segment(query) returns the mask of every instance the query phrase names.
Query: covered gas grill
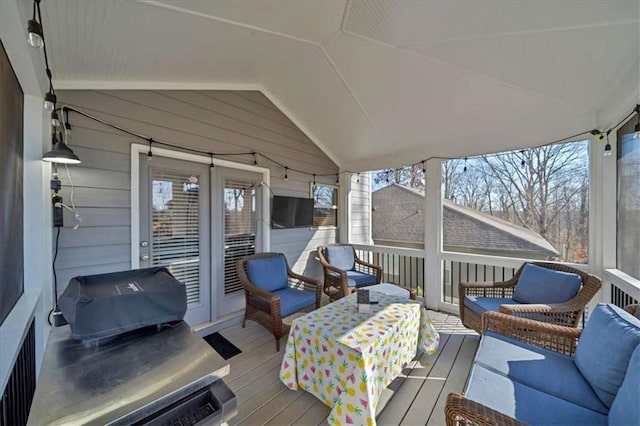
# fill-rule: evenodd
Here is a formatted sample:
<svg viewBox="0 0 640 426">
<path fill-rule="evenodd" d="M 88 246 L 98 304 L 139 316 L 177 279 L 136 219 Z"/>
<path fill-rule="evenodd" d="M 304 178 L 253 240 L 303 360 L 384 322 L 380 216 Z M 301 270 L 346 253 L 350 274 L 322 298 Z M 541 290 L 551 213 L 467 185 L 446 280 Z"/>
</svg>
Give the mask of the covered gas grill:
<svg viewBox="0 0 640 426">
<path fill-rule="evenodd" d="M 154 325 L 141 328 L 125 323 L 118 323 L 119 329 L 129 331 L 104 338 L 104 321 L 96 320 L 97 329 L 83 324 L 81 318 L 97 319 L 95 315 L 88 314 L 88 306 L 82 306 L 84 314 L 74 318 L 75 333 L 67 326 L 52 329 L 47 345 L 28 422 L 32 425 L 79 424 L 122 425 L 164 425 L 221 424 L 236 414 L 236 397 L 222 380 L 229 373 L 229 364 L 183 321 L 168 323 L 161 314 L 160 321 L 152 321 Z M 115 312 L 121 312 L 120 297 L 109 294 L 109 304 Z M 101 338 L 89 344 L 78 339 L 95 338 L 94 331 L 99 331 Z M 100 285 L 109 286 L 102 275 L 97 281 Z M 119 273 L 118 277 L 128 284 L 126 273 Z M 140 271 L 129 271 L 132 277 L 140 277 Z M 92 277 L 85 277 L 85 283 L 94 281 Z M 144 306 L 146 298 L 141 298 L 140 306 Z M 169 313 L 176 307 L 168 306 Z M 147 289 L 153 288 L 146 282 Z M 142 318 L 134 315 L 128 318 Z M 177 305 L 182 300 L 177 297 Z"/>
</svg>

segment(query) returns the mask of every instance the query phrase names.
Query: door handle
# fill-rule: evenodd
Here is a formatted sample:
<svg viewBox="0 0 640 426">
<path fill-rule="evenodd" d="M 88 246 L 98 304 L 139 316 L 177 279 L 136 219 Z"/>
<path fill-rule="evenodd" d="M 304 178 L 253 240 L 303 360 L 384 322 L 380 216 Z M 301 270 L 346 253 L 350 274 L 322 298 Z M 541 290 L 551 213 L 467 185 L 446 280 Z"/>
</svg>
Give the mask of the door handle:
<svg viewBox="0 0 640 426">
<path fill-rule="evenodd" d="M 144 261 L 148 261 L 149 259 L 149 255 L 145 254 L 144 254 L 140 256 L 140 260 Z"/>
</svg>

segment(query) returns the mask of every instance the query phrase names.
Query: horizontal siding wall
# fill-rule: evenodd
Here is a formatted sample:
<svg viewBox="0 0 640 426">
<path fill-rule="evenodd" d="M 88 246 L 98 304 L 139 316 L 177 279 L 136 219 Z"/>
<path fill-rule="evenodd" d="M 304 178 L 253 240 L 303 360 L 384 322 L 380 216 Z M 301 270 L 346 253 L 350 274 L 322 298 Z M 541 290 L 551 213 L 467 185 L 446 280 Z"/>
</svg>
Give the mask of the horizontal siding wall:
<svg viewBox="0 0 640 426">
<path fill-rule="evenodd" d="M 65 91 L 59 93 L 60 104 L 72 106 L 133 131 L 161 140 L 205 151 L 226 152 L 250 151 L 263 152 L 279 162 L 317 174 L 337 173 L 337 166 L 260 92 L 234 91 Z M 61 231 L 57 264 L 58 290 L 60 294 L 73 276 L 130 269 L 130 144 L 144 142 L 71 112 L 72 137 L 69 145 L 83 161 L 68 168 L 74 184 L 73 199 L 83 221 L 78 229 L 73 229 L 76 222 L 73 214 L 65 209 L 65 226 Z M 321 278 L 321 269 L 313 254 L 317 245 L 335 242 L 337 229 L 304 229 L 271 230 L 271 250 L 284 253 L 295 271 Z M 259 157 L 260 166 L 271 168 L 271 189 L 275 195 L 310 197 L 310 177 L 289 171 L 289 179 L 284 180 L 284 170 Z M 60 167 L 59 174 L 63 184 L 62 194 L 65 204 L 71 205 L 71 186 L 65 167 Z M 225 156 L 226 160 L 253 165 L 253 156 Z M 333 184 L 334 176 L 317 180 Z"/>
</svg>

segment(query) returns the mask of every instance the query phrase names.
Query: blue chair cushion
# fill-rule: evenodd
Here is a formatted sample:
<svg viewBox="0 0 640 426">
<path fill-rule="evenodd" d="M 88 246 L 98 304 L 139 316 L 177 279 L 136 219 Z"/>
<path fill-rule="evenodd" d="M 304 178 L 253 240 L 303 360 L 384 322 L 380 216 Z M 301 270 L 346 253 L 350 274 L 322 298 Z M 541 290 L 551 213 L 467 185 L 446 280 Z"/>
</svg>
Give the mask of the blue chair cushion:
<svg viewBox="0 0 640 426">
<path fill-rule="evenodd" d="M 606 415 L 609 410 L 603 404 L 575 365 L 572 357 L 515 340 L 487 330 L 483 335 L 476 357 L 476 363 L 490 370 L 508 377 L 513 380 L 532 388 L 578 405 L 597 411 Z"/>
<path fill-rule="evenodd" d="M 315 293 L 291 288 L 284 289 L 278 290 L 273 293 L 280 297 L 280 311 L 281 317 L 286 317 L 307 307 L 316 303 L 316 297 Z"/>
<path fill-rule="evenodd" d="M 576 295 L 582 282 L 582 278 L 577 274 L 558 271 L 531 264 L 526 264 L 519 277 L 514 292 L 513 299 L 521 303 L 526 303 L 533 304 L 540 303 L 549 304 L 566 302 Z"/>
<path fill-rule="evenodd" d="M 280 289 L 287 288 L 288 284 L 288 278 L 285 260 L 283 256 L 280 255 L 271 257 L 254 259 L 247 261 L 246 266 L 247 274 L 249 279 L 253 284 L 262 289 L 269 292 L 273 292 Z"/>
<path fill-rule="evenodd" d="M 329 246 L 325 248 L 325 255 L 329 264 L 332 266 L 345 271 L 353 270 L 355 266 L 355 261 L 353 249 L 350 245 L 339 245 L 337 246 Z"/>
<path fill-rule="evenodd" d="M 499 306 L 503 304 L 518 304 L 518 302 L 510 298 L 488 298 L 477 296 L 465 296 L 464 301 L 464 306 L 468 307 L 471 311 L 480 316 L 487 311 L 499 311 Z"/>
<path fill-rule="evenodd" d="M 617 395 L 612 404 L 609 414 L 609 421 L 611 425 L 640 425 L 640 346 L 638 346 L 633 353 L 630 361 L 628 370 L 621 386 L 618 391 Z"/>
<path fill-rule="evenodd" d="M 480 365 L 474 365 L 465 395 L 467 398 L 492 408 L 502 413 L 532 425 L 607 425 L 607 416 L 603 414 L 540 391 L 488 369 Z"/>
<path fill-rule="evenodd" d="M 355 286 L 357 288 L 376 284 L 376 277 L 373 275 L 364 273 L 357 271 L 350 270 L 346 271 L 348 282 L 348 286 L 351 287 Z"/>
<path fill-rule="evenodd" d="M 633 351 L 640 345 L 640 321 L 630 314 L 615 306 L 601 303 L 596 306 L 589 319 L 579 339 L 575 355 L 575 362 L 577 367 L 602 401 L 607 407 L 611 406 L 625 377 Z"/>
</svg>

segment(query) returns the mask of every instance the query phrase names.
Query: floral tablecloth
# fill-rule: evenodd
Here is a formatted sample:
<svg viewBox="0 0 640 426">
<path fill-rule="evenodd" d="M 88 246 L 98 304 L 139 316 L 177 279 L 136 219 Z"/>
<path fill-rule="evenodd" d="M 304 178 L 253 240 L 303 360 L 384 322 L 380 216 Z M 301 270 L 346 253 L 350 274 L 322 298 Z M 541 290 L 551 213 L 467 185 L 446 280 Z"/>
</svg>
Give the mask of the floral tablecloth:
<svg viewBox="0 0 640 426">
<path fill-rule="evenodd" d="M 371 292 L 371 299 L 379 302 L 367 313 L 359 313 L 356 302 L 356 293 L 338 300 L 293 321 L 288 338 L 279 377 L 285 385 L 294 391 L 300 388 L 311 393 L 333 409 L 327 419 L 332 425 L 359 424 L 374 425 L 376 408 L 381 392 L 400 374 L 402 369 L 415 355 L 417 348 L 430 354 L 437 350 L 439 337 L 423 305 L 419 302 L 401 299 L 381 293 Z"/>
</svg>

